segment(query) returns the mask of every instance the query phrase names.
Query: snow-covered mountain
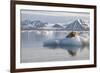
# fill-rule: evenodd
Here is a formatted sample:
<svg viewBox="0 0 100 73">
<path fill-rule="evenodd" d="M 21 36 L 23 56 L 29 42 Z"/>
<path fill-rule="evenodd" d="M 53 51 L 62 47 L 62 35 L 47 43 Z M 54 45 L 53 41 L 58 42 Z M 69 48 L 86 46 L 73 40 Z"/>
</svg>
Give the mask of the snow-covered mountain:
<svg viewBox="0 0 100 73">
<path fill-rule="evenodd" d="M 48 25 L 48 23 L 37 20 L 33 21 L 27 20 L 25 20 L 21 22 L 21 28 L 25 30 L 26 29 L 27 30 L 28 29 L 32 30 L 30 29 L 35 29 L 39 28 L 44 27 L 47 25 Z"/>
<path fill-rule="evenodd" d="M 63 25 L 57 24 L 55 24 L 51 27 L 58 28 L 63 28 Z"/>
<path fill-rule="evenodd" d="M 33 21 L 32 23 L 33 27 L 38 28 L 46 26 L 48 23 L 37 20 L 38 21 Z"/>
<path fill-rule="evenodd" d="M 67 24 L 67 21 L 66 24 L 62 23 L 64 24 L 60 23 L 52 24 L 51 23 L 43 22 L 39 20 L 29 21 L 31 20 L 25 20 L 21 22 L 21 28 L 25 30 L 26 29 L 27 31 L 27 29 L 31 30 L 38 29 L 52 29 L 50 30 L 54 29 L 58 29 L 59 30 L 60 29 L 70 31 L 89 31 L 89 27 L 85 22 L 80 19 L 77 19 L 77 20 L 70 22 L 72 23 Z"/>
<path fill-rule="evenodd" d="M 89 31 L 89 27 L 86 23 L 85 25 L 85 21 L 84 23 L 81 19 L 78 19 L 74 21 L 66 26 L 65 29 L 71 31 Z"/>
</svg>

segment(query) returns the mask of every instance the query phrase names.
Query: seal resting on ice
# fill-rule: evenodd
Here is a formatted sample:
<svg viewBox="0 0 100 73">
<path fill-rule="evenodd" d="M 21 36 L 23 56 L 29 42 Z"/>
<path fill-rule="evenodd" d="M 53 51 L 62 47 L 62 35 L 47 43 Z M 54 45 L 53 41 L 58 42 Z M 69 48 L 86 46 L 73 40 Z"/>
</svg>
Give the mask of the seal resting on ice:
<svg viewBox="0 0 100 73">
<path fill-rule="evenodd" d="M 65 38 L 61 39 L 56 39 L 46 40 L 43 45 L 46 46 L 82 46 L 89 45 L 89 40 L 87 36 L 84 37 L 80 36 L 79 32 L 70 32 Z"/>
</svg>

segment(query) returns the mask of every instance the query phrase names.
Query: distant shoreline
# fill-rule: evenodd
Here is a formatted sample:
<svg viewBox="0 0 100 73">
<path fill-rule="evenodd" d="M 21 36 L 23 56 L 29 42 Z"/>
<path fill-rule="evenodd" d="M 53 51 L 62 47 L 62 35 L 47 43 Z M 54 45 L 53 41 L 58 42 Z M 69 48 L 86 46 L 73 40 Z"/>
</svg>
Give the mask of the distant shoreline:
<svg viewBox="0 0 100 73">
<path fill-rule="evenodd" d="M 38 28 L 40 29 L 21 29 L 21 31 L 32 31 L 36 30 L 47 31 L 73 31 L 73 30 L 61 29 L 44 29 Z M 90 32 L 86 30 L 82 31 L 77 31 L 80 32 Z"/>
</svg>

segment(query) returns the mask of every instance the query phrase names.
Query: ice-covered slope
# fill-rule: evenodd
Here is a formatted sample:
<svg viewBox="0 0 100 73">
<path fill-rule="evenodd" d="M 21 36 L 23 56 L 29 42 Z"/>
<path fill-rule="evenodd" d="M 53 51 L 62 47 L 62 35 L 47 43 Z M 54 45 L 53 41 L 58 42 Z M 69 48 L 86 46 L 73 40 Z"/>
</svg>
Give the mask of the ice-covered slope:
<svg viewBox="0 0 100 73">
<path fill-rule="evenodd" d="M 81 19 L 78 19 L 76 20 L 71 23 L 67 25 L 65 29 L 71 31 L 89 31 L 89 29 L 88 24 L 87 26 L 84 22 L 83 23 Z"/>
</svg>

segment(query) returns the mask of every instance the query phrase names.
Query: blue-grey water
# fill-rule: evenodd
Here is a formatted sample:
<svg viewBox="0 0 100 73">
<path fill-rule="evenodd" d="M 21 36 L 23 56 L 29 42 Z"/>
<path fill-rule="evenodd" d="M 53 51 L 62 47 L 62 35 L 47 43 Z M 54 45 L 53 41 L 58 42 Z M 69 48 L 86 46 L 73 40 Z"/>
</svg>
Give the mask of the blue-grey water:
<svg viewBox="0 0 100 73">
<path fill-rule="evenodd" d="M 60 39 L 65 38 L 68 33 L 69 32 L 63 31 L 46 31 L 32 30 L 30 31 L 21 31 L 21 49 L 20 53 L 21 57 L 21 63 L 25 63 L 38 62 L 42 62 L 57 61 L 68 61 L 72 60 L 70 61 L 75 60 L 85 60 L 89 59 L 89 47 L 85 46 L 80 47 L 64 46 L 60 47 L 52 46 L 47 47 L 43 46 L 43 42 L 47 40 L 54 39 Z"/>
</svg>

